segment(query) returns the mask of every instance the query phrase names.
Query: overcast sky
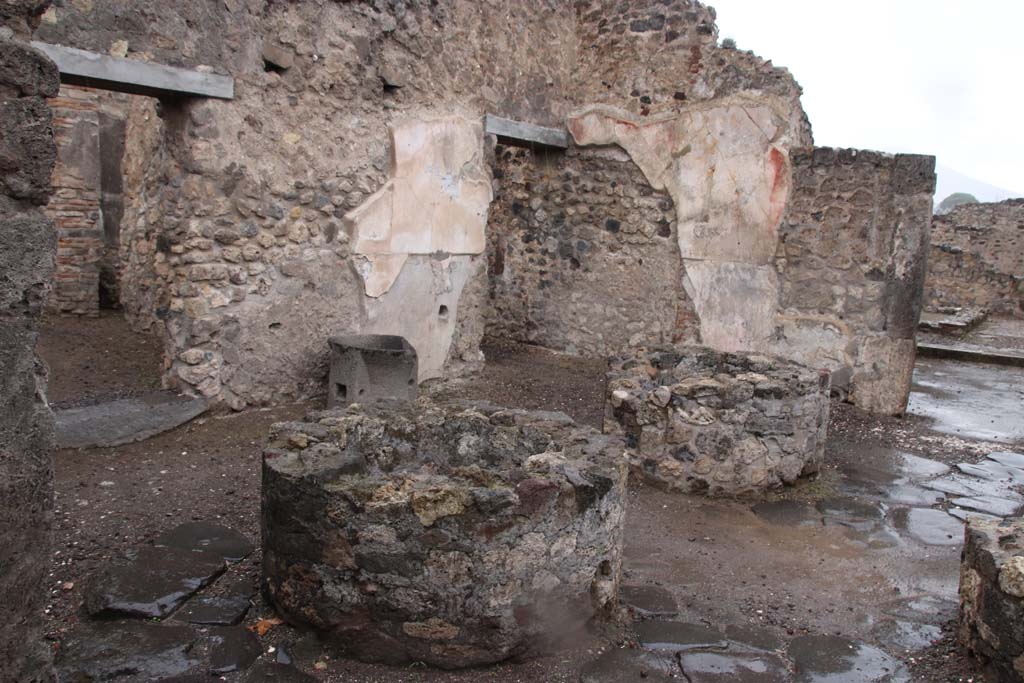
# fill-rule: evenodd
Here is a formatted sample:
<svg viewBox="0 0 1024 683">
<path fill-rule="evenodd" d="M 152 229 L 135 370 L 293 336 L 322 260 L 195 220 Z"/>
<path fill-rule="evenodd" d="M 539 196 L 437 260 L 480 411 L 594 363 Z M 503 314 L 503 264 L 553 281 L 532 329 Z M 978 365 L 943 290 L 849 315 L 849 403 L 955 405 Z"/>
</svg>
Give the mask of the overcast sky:
<svg viewBox="0 0 1024 683">
<path fill-rule="evenodd" d="M 940 165 L 1024 197 L 1024 0 L 859 0 L 853 3 L 830 0 L 705 0 L 717 9 L 720 38 L 735 38 L 739 49 L 747 49 L 790 69 L 804 89 L 802 102 L 809 116 L 817 145 L 935 154 Z"/>
</svg>

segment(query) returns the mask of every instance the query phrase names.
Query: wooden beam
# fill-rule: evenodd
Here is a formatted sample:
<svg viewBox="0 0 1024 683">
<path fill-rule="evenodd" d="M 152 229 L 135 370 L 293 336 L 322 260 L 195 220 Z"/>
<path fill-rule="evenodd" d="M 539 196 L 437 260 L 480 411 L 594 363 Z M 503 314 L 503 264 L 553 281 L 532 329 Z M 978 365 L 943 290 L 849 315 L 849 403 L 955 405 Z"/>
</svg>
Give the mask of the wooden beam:
<svg viewBox="0 0 1024 683">
<path fill-rule="evenodd" d="M 234 79 L 228 76 L 109 56 L 73 48 L 34 41 L 31 45 L 46 54 L 59 68 L 61 82 L 71 84 L 119 92 L 157 97 L 207 97 L 223 99 L 234 99 Z"/>
<path fill-rule="evenodd" d="M 485 133 L 496 135 L 500 142 L 517 146 L 530 147 L 540 146 L 566 149 L 569 145 L 569 139 L 568 132 L 564 129 L 545 127 L 498 117 L 490 114 L 485 114 Z"/>
</svg>

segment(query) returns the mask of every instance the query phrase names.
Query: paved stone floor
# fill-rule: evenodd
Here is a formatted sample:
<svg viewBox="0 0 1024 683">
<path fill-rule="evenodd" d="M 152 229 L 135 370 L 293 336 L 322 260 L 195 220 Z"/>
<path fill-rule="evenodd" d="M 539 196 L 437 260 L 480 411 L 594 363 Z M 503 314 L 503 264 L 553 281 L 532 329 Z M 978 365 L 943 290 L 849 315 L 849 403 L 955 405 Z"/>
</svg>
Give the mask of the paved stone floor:
<svg viewBox="0 0 1024 683">
<path fill-rule="evenodd" d="M 936 439 L 962 422 L 969 408 L 981 416 L 999 411 L 1011 418 L 959 432 L 942 451 L 896 446 L 891 436 L 902 423 L 837 409 L 835 420 L 857 417 L 848 425 L 835 423 L 823 476 L 762 500 L 712 500 L 633 486 L 629 494 L 624 599 L 630 617 L 623 628 L 606 630 L 566 651 L 521 663 L 513 662 L 477 671 L 445 672 L 418 667 L 395 669 L 341 659 L 310 637 L 279 623 L 252 588 L 258 547 L 240 563 L 247 542 L 219 526 L 200 524 L 179 528 L 178 514 L 167 514 L 166 531 L 101 564 L 82 591 L 78 623 L 59 636 L 58 659 L 66 680 L 209 680 L 209 671 L 228 681 L 309 680 L 366 683 L 381 681 L 584 681 L 593 683 L 661 680 L 763 682 L 956 681 L 946 671 L 921 672 L 915 663 L 941 637 L 954 616 L 964 515 L 1015 515 L 1024 501 L 1019 486 L 1024 480 L 1024 443 L 1014 429 L 1024 421 L 1023 403 L 988 380 L 966 383 L 959 389 L 968 404 L 960 409 L 928 412 L 928 400 L 936 400 L 935 377 L 954 396 L 955 364 L 931 360 L 919 368 L 910 422 Z M 117 448 L 75 452 L 75 458 L 95 458 L 97 477 L 111 476 L 102 465 L 120 452 Z M 267 427 L 250 417 L 232 421 L 251 431 L 237 438 L 258 443 Z M 193 438 L 201 439 L 201 430 L 220 428 L 232 420 L 211 420 L 188 427 Z M 207 485 L 200 467 L 183 488 Z M 241 536 L 255 542 L 259 531 L 246 520 Z M 181 501 L 154 498 L 150 505 L 181 505 Z M 172 438 L 173 432 L 154 438 L 152 448 Z M 95 666 L 91 679 L 71 675 Z M 571 386 L 572 367 L 566 369 L 564 388 Z M 78 486 L 95 485 L 84 472 Z M 132 444 L 124 452 L 134 452 L 147 444 Z"/>
</svg>

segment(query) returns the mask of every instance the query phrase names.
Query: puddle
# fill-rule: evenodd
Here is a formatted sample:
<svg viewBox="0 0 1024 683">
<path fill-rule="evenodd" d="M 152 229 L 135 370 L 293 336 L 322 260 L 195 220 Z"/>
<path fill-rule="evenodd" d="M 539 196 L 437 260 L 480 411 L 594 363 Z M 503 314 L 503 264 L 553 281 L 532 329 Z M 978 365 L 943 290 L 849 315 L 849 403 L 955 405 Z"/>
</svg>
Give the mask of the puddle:
<svg viewBox="0 0 1024 683">
<path fill-rule="evenodd" d="M 925 624 L 908 621 L 892 619 L 887 619 L 879 623 L 872 629 L 871 634 L 873 638 L 886 647 L 894 651 L 912 652 L 926 648 L 941 638 L 943 632 L 939 626 L 932 624 Z"/>
<path fill-rule="evenodd" d="M 929 508 L 897 508 L 892 512 L 891 517 L 895 528 L 905 533 L 916 540 L 926 545 L 939 546 L 947 546 L 960 545 L 963 540 L 963 526 L 962 522 L 943 511 Z"/>
<path fill-rule="evenodd" d="M 796 680 L 800 683 L 895 683 L 910 680 L 906 670 L 899 661 L 875 647 L 862 643 L 835 636 L 805 636 L 794 639 L 790 645 L 788 652 L 796 667 Z"/>
<path fill-rule="evenodd" d="M 655 651 L 671 651 L 678 652 L 697 649 L 725 649 L 728 645 L 721 632 L 701 625 L 680 622 L 664 621 L 646 621 L 636 625 L 636 630 L 641 647 Z"/>
<path fill-rule="evenodd" d="M 779 500 L 758 503 L 752 506 L 751 510 L 761 519 L 770 524 L 781 526 L 799 527 L 806 526 L 821 526 L 823 522 L 821 514 L 812 505 L 791 500 Z"/>
<path fill-rule="evenodd" d="M 791 680 L 785 661 L 776 655 L 765 653 L 733 652 L 724 653 L 714 652 L 687 652 L 680 655 L 680 663 L 684 673 L 685 680 L 691 683 L 785 683 Z"/>
<path fill-rule="evenodd" d="M 933 419 L 933 428 L 941 432 L 975 439 L 1008 442 L 1024 439 L 1024 402 L 1020 387 L 1024 386 L 1024 368 L 1008 367 L 937 359 L 919 358 L 915 366 L 913 385 L 907 412 Z"/>
</svg>

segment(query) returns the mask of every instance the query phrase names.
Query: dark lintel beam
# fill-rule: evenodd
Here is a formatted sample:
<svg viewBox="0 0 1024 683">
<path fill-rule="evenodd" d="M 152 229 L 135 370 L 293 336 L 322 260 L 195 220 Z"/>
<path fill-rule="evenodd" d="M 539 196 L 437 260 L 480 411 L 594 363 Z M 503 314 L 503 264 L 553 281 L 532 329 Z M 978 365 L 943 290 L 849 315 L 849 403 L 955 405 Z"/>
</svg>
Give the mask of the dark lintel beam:
<svg viewBox="0 0 1024 683">
<path fill-rule="evenodd" d="M 46 54 L 57 65 L 62 83 L 77 85 L 119 92 L 157 97 L 207 97 L 223 99 L 234 99 L 234 81 L 232 77 L 146 62 L 109 56 L 73 48 L 34 41 L 31 45 Z"/>
<path fill-rule="evenodd" d="M 545 127 L 503 118 L 489 114 L 485 116 L 485 133 L 496 135 L 502 143 L 516 146 L 529 147 L 539 146 L 566 149 L 569 145 L 569 139 L 567 131 L 563 129 Z"/>
</svg>

